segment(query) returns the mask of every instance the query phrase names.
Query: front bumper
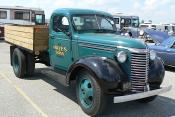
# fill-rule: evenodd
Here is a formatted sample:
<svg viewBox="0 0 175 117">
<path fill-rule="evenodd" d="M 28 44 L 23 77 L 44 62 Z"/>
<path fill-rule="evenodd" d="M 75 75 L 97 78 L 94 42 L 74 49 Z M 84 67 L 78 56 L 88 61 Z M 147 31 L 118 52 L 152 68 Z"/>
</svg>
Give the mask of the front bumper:
<svg viewBox="0 0 175 117">
<path fill-rule="evenodd" d="M 166 87 L 159 89 L 149 91 L 141 93 L 134 94 L 122 96 L 117 96 L 113 98 L 114 103 L 118 103 L 131 101 L 140 99 L 149 97 L 161 94 L 167 92 L 171 90 L 172 86 L 167 86 L 169 87 Z"/>
</svg>

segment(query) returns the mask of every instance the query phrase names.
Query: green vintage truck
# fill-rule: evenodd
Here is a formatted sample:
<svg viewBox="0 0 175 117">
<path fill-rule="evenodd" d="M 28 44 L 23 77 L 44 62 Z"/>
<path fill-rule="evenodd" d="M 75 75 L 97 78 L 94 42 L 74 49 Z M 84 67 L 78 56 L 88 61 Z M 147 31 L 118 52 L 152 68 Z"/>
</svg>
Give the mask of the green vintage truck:
<svg viewBox="0 0 175 117">
<path fill-rule="evenodd" d="M 108 95 L 113 95 L 113 103 L 118 103 L 136 100 L 145 103 L 147 103 L 155 99 L 158 94 L 166 92 L 170 90 L 172 86 L 161 88 L 160 86 L 163 80 L 165 71 L 161 59 L 157 57 L 155 52 L 149 50 L 145 44 L 137 40 L 122 36 L 116 34 L 116 27 L 112 15 L 99 11 L 79 9 L 56 9 L 53 13 L 50 19 L 49 29 L 47 26 L 19 26 L 13 25 L 9 26 L 5 26 L 5 40 L 11 44 L 10 50 L 11 58 L 11 64 L 13 67 L 14 72 L 17 77 L 22 78 L 33 75 L 35 67 L 35 63 L 42 63 L 50 67 L 51 73 L 59 79 L 61 78 L 66 79 L 62 83 L 69 87 L 75 80 L 77 99 L 79 104 L 85 113 L 92 116 L 102 113 L 106 103 L 105 97 Z"/>
</svg>

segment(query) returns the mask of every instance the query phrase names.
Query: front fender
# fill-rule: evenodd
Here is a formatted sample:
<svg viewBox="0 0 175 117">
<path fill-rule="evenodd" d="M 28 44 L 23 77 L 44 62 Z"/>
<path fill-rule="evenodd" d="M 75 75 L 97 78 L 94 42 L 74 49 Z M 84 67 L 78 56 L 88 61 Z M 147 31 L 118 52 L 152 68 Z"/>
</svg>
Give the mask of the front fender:
<svg viewBox="0 0 175 117">
<path fill-rule="evenodd" d="M 160 85 L 162 82 L 164 78 L 165 72 L 165 71 L 162 60 L 160 60 L 162 59 L 158 57 L 157 56 L 155 60 L 150 62 L 149 76 L 148 81 L 150 84 L 156 84 Z"/>
<path fill-rule="evenodd" d="M 118 83 L 125 79 L 127 79 L 126 76 L 120 68 L 116 61 L 109 59 L 108 59 L 101 57 L 88 57 L 80 59 L 73 64 L 70 68 L 68 72 L 67 79 L 68 82 L 74 78 L 76 74 L 76 72 L 78 69 L 79 68 L 83 68 L 94 73 L 98 79 L 110 82 L 113 82 Z"/>
</svg>

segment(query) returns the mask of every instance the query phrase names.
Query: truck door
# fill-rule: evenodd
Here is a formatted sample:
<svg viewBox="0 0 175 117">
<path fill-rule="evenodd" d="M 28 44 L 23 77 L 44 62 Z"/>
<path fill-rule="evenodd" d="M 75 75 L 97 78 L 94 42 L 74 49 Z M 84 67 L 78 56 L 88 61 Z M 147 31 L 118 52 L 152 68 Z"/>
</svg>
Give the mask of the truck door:
<svg viewBox="0 0 175 117">
<path fill-rule="evenodd" d="M 68 36 L 70 29 L 68 18 L 62 15 L 56 15 L 50 20 L 52 20 L 50 25 L 50 40 L 49 47 L 51 64 L 54 68 L 58 68 L 63 70 L 67 70 L 72 61 L 72 54 L 71 50 L 72 50 L 71 44 L 71 40 L 70 36 Z"/>
</svg>

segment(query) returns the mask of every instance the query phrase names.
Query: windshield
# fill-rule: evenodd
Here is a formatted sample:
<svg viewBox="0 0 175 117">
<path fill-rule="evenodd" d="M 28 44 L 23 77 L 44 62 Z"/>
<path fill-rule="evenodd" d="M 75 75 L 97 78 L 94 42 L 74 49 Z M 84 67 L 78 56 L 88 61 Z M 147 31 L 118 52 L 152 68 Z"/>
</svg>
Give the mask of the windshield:
<svg viewBox="0 0 175 117">
<path fill-rule="evenodd" d="M 92 14 L 87 14 L 85 15 L 76 15 L 72 16 L 73 26 L 74 24 L 74 29 L 79 32 L 85 32 L 89 31 L 93 32 L 112 33 L 116 32 L 116 28 L 114 23 L 113 18 L 105 16 L 99 15 L 94 15 L 96 14 L 90 15 Z"/>
<path fill-rule="evenodd" d="M 132 27 L 138 28 L 139 26 L 139 19 L 132 19 Z"/>
</svg>

